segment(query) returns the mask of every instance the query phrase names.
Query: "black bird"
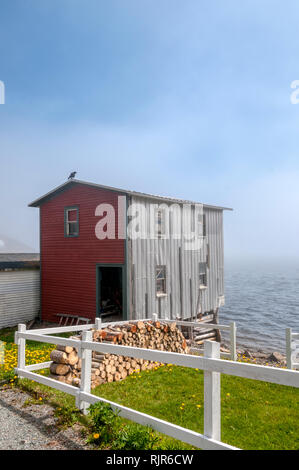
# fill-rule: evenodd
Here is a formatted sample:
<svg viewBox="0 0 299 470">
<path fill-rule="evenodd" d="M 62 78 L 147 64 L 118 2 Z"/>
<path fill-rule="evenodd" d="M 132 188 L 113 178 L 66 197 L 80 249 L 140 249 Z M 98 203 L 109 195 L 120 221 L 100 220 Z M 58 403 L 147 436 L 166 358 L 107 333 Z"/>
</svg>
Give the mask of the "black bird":
<svg viewBox="0 0 299 470">
<path fill-rule="evenodd" d="M 77 172 L 75 171 L 73 172 L 71 172 L 68 178 L 69 179 L 73 179 L 75 176 Z"/>
</svg>

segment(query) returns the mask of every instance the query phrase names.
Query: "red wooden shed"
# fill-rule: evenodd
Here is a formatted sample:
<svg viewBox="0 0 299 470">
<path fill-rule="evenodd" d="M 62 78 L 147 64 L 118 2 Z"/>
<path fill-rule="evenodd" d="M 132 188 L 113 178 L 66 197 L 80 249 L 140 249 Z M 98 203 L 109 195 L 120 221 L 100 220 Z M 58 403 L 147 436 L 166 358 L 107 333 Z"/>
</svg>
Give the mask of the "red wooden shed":
<svg viewBox="0 0 299 470">
<path fill-rule="evenodd" d="M 58 322 L 58 314 L 78 316 L 94 320 L 95 316 L 112 315 L 126 319 L 147 318 L 156 312 L 160 317 L 191 318 L 215 312 L 224 303 L 222 219 L 223 207 L 199 204 L 191 201 L 155 196 L 71 179 L 28 205 L 40 208 L 41 314 L 44 321 Z M 171 231 L 180 222 L 179 232 L 190 237 L 192 226 L 201 226 L 200 244 L 197 249 L 184 249 L 184 241 L 173 237 Z M 135 205 L 143 215 L 138 225 L 142 236 L 138 239 L 128 237 L 129 208 Z M 157 234 L 152 237 L 152 226 L 157 227 Z M 112 227 L 113 234 L 107 235 L 108 225 Z M 150 218 L 154 208 L 155 219 Z M 192 219 L 189 227 L 189 214 Z"/>
</svg>

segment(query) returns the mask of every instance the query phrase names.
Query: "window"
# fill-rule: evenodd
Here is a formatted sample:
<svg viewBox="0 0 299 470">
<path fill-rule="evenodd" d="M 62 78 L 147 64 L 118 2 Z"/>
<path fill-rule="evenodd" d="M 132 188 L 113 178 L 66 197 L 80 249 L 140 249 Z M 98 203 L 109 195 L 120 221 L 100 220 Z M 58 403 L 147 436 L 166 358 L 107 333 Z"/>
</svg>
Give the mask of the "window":
<svg viewBox="0 0 299 470">
<path fill-rule="evenodd" d="M 207 285 L 207 264 L 203 262 L 200 262 L 199 265 L 199 283 L 200 287 L 206 287 Z"/>
<path fill-rule="evenodd" d="M 210 268 L 210 246 L 208 243 L 206 246 L 206 262 L 207 268 Z"/>
<path fill-rule="evenodd" d="M 205 237 L 206 235 L 206 214 L 199 214 L 198 221 L 198 232 L 201 236 Z"/>
<path fill-rule="evenodd" d="M 157 295 L 166 294 L 166 268 L 165 264 L 164 266 L 161 265 L 156 267 L 156 291 Z"/>
<path fill-rule="evenodd" d="M 165 217 L 164 210 L 160 209 L 157 209 L 156 214 L 156 232 L 158 236 L 158 238 L 161 238 L 164 234 L 165 236 Z"/>
<path fill-rule="evenodd" d="M 65 236 L 68 237 L 75 237 L 79 236 L 79 208 L 77 207 L 67 207 L 69 208 L 65 208 Z"/>
</svg>

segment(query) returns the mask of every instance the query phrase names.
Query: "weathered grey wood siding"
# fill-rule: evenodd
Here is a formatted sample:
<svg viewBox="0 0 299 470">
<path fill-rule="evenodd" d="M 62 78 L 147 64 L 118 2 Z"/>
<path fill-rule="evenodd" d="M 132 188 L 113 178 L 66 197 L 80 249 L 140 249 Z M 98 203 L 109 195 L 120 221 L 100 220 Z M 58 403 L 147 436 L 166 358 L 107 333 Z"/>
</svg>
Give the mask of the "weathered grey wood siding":
<svg viewBox="0 0 299 470">
<path fill-rule="evenodd" d="M 38 314 L 40 306 L 40 271 L 38 270 L 26 270 L 0 271 L 0 329 L 17 325 L 18 323 L 30 321 L 35 318 Z"/>
<path fill-rule="evenodd" d="M 128 254 L 128 275 L 129 279 L 128 286 L 130 300 L 129 305 L 130 318 L 144 318 L 150 316 L 154 313 L 158 313 L 161 318 L 190 318 L 195 316 L 199 289 L 199 262 L 205 262 L 208 256 L 209 264 L 207 271 L 207 289 L 201 291 L 201 309 L 202 313 L 214 311 L 224 302 L 223 255 L 223 232 L 222 225 L 223 211 L 204 207 L 203 212 L 206 216 L 206 234 L 198 250 L 185 249 L 184 241 L 170 238 L 166 239 L 137 238 L 129 241 Z M 181 220 L 180 229 L 184 235 L 190 235 L 192 226 L 189 220 L 182 220 L 183 205 L 177 205 L 172 214 L 169 226 L 170 233 Z M 159 298 L 156 293 L 155 270 L 157 265 L 166 265 L 167 275 L 167 295 Z M 148 235 L 150 228 L 150 205 L 156 202 L 148 199 L 132 198 L 131 203 L 142 204 L 142 230 Z"/>
</svg>

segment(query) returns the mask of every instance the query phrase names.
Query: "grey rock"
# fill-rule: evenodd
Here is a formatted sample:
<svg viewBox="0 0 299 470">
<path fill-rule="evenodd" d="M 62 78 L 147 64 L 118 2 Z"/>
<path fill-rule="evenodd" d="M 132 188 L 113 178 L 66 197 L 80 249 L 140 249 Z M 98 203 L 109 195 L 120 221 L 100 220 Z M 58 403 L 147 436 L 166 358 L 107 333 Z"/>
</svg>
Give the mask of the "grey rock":
<svg viewBox="0 0 299 470">
<path fill-rule="evenodd" d="M 268 360 L 272 362 L 281 363 L 283 363 L 285 360 L 284 356 L 281 353 L 277 352 L 273 352 L 272 354 L 268 356 Z"/>
</svg>

